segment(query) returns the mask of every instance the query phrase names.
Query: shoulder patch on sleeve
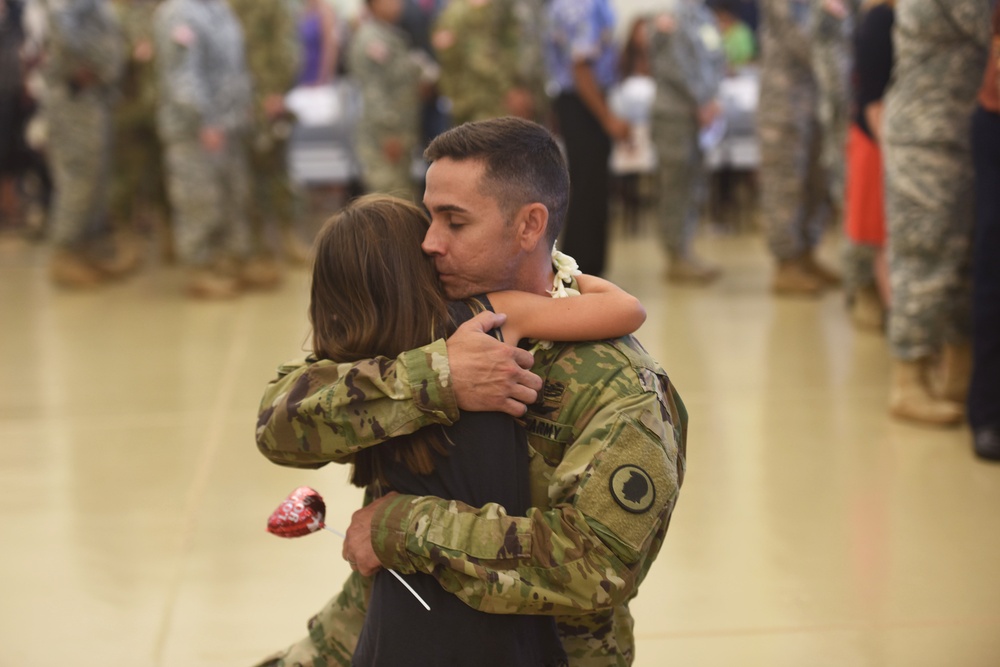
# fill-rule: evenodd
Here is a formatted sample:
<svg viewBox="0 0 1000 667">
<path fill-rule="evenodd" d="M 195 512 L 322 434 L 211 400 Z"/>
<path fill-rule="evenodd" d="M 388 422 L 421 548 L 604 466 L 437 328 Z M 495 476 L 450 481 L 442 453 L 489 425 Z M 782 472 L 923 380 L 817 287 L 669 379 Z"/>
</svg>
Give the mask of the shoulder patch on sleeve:
<svg viewBox="0 0 1000 667">
<path fill-rule="evenodd" d="M 584 515 L 604 526 L 633 551 L 639 552 L 663 520 L 665 512 L 674 501 L 679 487 L 676 462 L 671 460 L 667 450 L 649 430 L 630 417 L 621 414 L 613 427 L 605 448 L 597 455 L 585 481 L 581 485 L 576 506 Z"/>
</svg>

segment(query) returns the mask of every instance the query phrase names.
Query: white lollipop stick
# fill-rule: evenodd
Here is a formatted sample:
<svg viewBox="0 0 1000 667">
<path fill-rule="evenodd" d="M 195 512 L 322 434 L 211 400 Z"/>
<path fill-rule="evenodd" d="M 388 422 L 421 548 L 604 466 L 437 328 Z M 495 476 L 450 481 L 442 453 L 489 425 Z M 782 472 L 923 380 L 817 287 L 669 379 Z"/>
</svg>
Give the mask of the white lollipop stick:
<svg viewBox="0 0 1000 667">
<path fill-rule="evenodd" d="M 426 602 L 411 586 L 408 582 L 405 581 L 399 573 L 392 569 L 387 570 L 415 597 L 427 611 L 431 610 L 430 606 Z M 345 535 L 339 531 L 324 524 L 324 528 L 345 540 Z"/>
</svg>

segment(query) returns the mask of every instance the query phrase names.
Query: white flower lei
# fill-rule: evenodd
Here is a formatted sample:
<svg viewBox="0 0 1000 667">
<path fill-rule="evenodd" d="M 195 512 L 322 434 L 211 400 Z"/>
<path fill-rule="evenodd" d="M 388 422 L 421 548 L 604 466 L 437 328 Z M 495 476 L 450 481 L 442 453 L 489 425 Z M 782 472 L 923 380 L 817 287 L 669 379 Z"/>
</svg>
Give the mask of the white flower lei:
<svg viewBox="0 0 1000 667">
<path fill-rule="evenodd" d="M 553 247 L 551 257 L 554 271 L 553 288 L 548 291 L 552 298 L 562 298 L 581 295 L 577 289 L 567 286 L 573 276 L 582 275 L 578 264 L 575 259 Z M 535 340 L 531 351 L 550 349 L 553 345 L 552 341 Z"/>
</svg>

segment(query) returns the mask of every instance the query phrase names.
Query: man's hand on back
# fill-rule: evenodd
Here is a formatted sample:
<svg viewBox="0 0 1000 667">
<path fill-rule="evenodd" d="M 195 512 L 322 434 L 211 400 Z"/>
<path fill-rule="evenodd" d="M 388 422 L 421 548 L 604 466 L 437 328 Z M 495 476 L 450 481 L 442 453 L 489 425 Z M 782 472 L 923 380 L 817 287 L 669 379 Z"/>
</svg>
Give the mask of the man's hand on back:
<svg viewBox="0 0 1000 667">
<path fill-rule="evenodd" d="M 529 352 L 503 343 L 486 333 L 492 329 L 502 325 L 506 318 L 503 314 L 484 312 L 462 324 L 446 342 L 453 386 L 459 408 L 468 411 L 490 411 L 503 412 L 515 417 L 522 417 L 527 410 L 527 405 L 534 403 L 542 386 L 542 379 L 530 372 L 534 357 Z"/>
</svg>

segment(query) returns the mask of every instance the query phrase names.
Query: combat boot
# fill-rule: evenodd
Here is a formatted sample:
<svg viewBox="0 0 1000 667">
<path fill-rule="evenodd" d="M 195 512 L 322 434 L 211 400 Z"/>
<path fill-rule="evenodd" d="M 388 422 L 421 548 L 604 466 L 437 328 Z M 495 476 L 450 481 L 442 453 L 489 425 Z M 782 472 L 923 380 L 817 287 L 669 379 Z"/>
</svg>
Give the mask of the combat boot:
<svg viewBox="0 0 1000 667">
<path fill-rule="evenodd" d="M 809 270 L 805 262 L 802 258 L 779 261 L 772 284 L 772 290 L 775 294 L 782 295 L 818 296 L 822 293 L 824 286 L 823 280 Z"/>
<path fill-rule="evenodd" d="M 941 358 L 931 378 L 931 387 L 935 396 L 942 399 L 958 403 L 965 403 L 971 379 L 972 365 L 972 354 L 971 345 L 966 344 L 945 344 L 942 350 Z"/>
<path fill-rule="evenodd" d="M 103 282 L 105 274 L 81 255 L 66 249 L 58 249 L 53 253 L 50 263 L 50 276 L 54 283 L 60 286 L 77 289 L 83 289 L 95 287 Z"/>
<path fill-rule="evenodd" d="M 721 271 L 718 267 L 704 263 L 693 255 L 672 255 L 667 273 L 668 281 L 674 283 L 683 283 L 697 285 L 706 285 L 714 281 L 721 275 Z"/>
<path fill-rule="evenodd" d="M 236 298 L 240 293 L 239 281 L 234 277 L 222 274 L 206 267 L 198 267 L 190 270 L 186 286 L 186 293 L 193 298 L 211 300 L 219 300 Z"/>
<path fill-rule="evenodd" d="M 930 425 L 947 426 L 957 425 L 963 418 L 962 405 L 933 397 L 926 383 L 927 359 L 908 361 L 896 359 L 893 363 L 890 388 L 889 405 L 890 413 L 897 418 Z"/>
<path fill-rule="evenodd" d="M 109 277 L 114 279 L 121 278 L 135 271 L 139 267 L 141 256 L 141 244 L 134 234 L 124 233 L 116 236 L 113 245 L 113 253 L 110 257 L 97 261 L 96 265 Z"/>
<path fill-rule="evenodd" d="M 849 310 L 852 323 L 860 330 L 884 332 L 886 311 L 876 290 L 872 288 L 863 288 L 856 291 L 852 296 Z"/>
<path fill-rule="evenodd" d="M 310 263 L 311 257 L 311 250 L 309 246 L 300 239 L 290 224 L 282 229 L 282 241 L 285 259 L 288 264 L 295 266 L 306 266 Z"/>
<path fill-rule="evenodd" d="M 282 282 L 282 274 L 277 262 L 272 258 L 264 256 L 256 256 L 247 260 L 239 267 L 239 280 L 247 288 L 264 290 L 276 288 Z"/>
<path fill-rule="evenodd" d="M 820 279 L 825 286 L 830 287 L 838 287 L 842 282 L 842 278 L 840 274 L 832 269 L 824 265 L 817 260 L 812 250 L 804 255 L 802 259 L 805 267 L 808 271 Z"/>
</svg>

